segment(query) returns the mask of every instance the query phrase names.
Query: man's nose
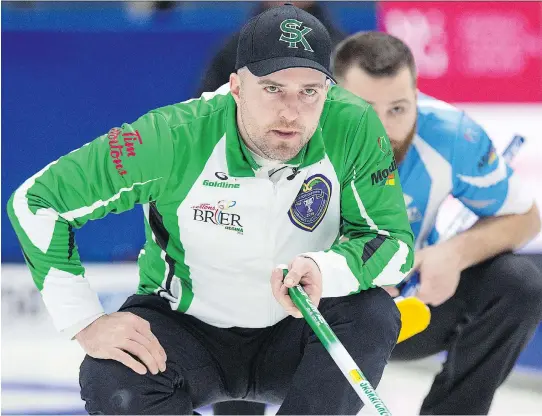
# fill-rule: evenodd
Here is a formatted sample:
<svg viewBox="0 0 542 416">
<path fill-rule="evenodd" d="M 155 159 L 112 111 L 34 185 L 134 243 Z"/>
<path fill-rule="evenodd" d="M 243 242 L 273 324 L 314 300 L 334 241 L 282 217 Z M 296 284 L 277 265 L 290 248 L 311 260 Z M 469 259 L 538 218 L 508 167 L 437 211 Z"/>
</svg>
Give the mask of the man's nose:
<svg viewBox="0 0 542 416">
<path fill-rule="evenodd" d="M 282 104 L 282 107 L 279 114 L 282 118 L 290 122 L 296 120 L 299 116 L 299 107 L 300 103 L 297 95 L 289 95 L 284 97 Z"/>
</svg>

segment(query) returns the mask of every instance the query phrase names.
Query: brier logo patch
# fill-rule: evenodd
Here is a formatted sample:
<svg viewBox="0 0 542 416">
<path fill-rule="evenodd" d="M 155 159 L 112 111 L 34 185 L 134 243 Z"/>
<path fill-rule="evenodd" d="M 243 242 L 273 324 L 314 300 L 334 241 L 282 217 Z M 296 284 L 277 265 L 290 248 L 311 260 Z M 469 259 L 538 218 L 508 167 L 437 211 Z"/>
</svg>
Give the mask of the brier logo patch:
<svg viewBox="0 0 542 416">
<path fill-rule="evenodd" d="M 328 178 L 321 174 L 316 174 L 305 180 L 301 189 L 288 212 L 288 216 L 294 225 L 302 230 L 312 232 L 322 221 L 327 211 L 332 191 L 332 185 Z"/>
</svg>

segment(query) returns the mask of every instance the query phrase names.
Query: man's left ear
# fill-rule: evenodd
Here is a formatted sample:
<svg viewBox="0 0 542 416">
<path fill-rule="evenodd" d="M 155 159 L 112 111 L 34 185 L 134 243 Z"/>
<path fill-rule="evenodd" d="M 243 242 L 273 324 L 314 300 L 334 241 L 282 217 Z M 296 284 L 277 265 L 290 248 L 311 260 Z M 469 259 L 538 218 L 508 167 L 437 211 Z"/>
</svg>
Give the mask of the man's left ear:
<svg viewBox="0 0 542 416">
<path fill-rule="evenodd" d="M 232 95 L 232 96 L 237 103 L 239 103 L 239 99 L 240 87 L 241 81 L 239 75 L 236 73 L 231 73 L 229 82 L 230 86 L 230 91 Z"/>
</svg>

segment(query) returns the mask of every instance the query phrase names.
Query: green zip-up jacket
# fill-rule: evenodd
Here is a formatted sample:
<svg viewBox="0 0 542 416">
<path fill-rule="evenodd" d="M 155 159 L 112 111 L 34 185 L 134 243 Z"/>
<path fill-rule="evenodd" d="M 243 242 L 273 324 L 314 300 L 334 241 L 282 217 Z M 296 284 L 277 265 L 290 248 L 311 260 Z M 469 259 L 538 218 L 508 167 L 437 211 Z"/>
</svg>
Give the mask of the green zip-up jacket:
<svg viewBox="0 0 542 416">
<path fill-rule="evenodd" d="M 205 94 L 200 98 L 150 111 L 133 123 L 110 129 L 108 133 L 51 163 L 20 186 L 11 197 L 8 204 L 9 217 L 20 241 L 28 267 L 57 328 L 70 336 L 103 313 L 99 300 L 88 284 L 75 244 L 74 231 L 89 221 L 131 209 L 137 204 L 143 205 L 146 241 L 138 260 L 140 273 L 139 294 L 156 294 L 167 299 L 173 309 L 219 327 L 267 327 L 284 318 L 286 313 L 273 296 L 270 284 L 271 271 L 279 264 L 288 263 L 298 255 L 310 256 L 318 265 L 323 277 L 323 297 L 344 296 L 378 286 L 398 284 L 411 269 L 413 261 L 413 240 L 391 146 L 381 123 L 372 108 L 364 101 L 334 85 L 329 90 L 317 130 L 309 142 L 289 164 L 296 167 L 276 181 L 271 181 L 266 170 L 258 166 L 238 135 L 236 123 L 236 103 L 228 90 Z M 347 237 L 348 241 L 339 244 L 339 236 Z"/>
</svg>

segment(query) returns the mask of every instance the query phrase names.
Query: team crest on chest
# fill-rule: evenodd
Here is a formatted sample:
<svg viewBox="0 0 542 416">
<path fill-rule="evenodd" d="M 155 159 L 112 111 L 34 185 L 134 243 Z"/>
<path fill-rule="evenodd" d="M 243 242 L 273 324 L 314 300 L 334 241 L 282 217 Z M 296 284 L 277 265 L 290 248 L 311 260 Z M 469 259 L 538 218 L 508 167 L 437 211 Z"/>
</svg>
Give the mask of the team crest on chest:
<svg viewBox="0 0 542 416">
<path fill-rule="evenodd" d="M 328 208 L 332 191 L 332 186 L 330 181 L 323 174 L 316 174 L 305 180 L 300 191 L 297 196 L 288 213 L 290 219 L 294 225 L 303 230 L 311 232 L 320 224 L 326 213 Z"/>
</svg>

